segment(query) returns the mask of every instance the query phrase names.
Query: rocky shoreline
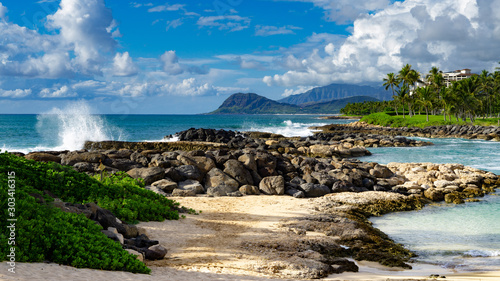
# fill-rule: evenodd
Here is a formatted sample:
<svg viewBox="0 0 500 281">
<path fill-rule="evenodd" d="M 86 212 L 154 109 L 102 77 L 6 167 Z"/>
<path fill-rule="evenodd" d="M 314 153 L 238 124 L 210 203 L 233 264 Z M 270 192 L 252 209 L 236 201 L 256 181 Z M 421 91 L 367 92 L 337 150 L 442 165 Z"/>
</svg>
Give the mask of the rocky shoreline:
<svg viewBox="0 0 500 281">
<path fill-rule="evenodd" d="M 179 134 L 179 142 L 138 143 L 120 142 L 88 142 L 82 151 L 35 152 L 20 156 L 38 161 L 51 161 L 71 166 L 78 171 L 88 174 L 124 172 L 133 178 L 143 178 L 147 189 L 165 196 L 184 197 L 188 196 L 207 197 L 261 195 L 286 195 L 298 198 L 314 198 L 317 212 L 308 216 L 282 222 L 282 227 L 288 229 L 290 233 L 288 240 L 264 241 L 241 245 L 251 250 L 265 249 L 280 257 L 280 262 L 262 267 L 258 271 L 290 278 L 322 278 L 331 273 L 340 273 L 346 271 L 357 271 L 357 266 L 347 259 L 375 261 L 384 265 L 409 268 L 408 262 L 413 254 L 391 240 L 383 233 L 371 226 L 367 217 L 397 211 L 418 209 L 431 202 L 443 201 L 459 204 L 493 191 L 500 186 L 500 177 L 495 174 L 457 164 L 435 164 L 427 163 L 409 164 L 391 163 L 387 165 L 363 162 L 350 158 L 370 154 L 363 146 L 383 146 L 387 138 L 365 133 L 346 138 L 341 134 L 320 133 L 308 138 L 287 138 L 277 135 L 258 133 L 253 134 L 205 129 L 190 129 Z M 416 144 L 405 138 L 396 137 L 386 144 L 394 146 Z M 325 234 L 323 238 L 311 239 L 303 235 L 311 231 Z M 106 234 L 110 237 L 120 236 L 122 226 L 111 226 L 118 230 Z M 72 207 L 62 204 L 61 208 Z M 141 252 L 146 255 L 147 249 Z"/>
<path fill-rule="evenodd" d="M 334 124 L 318 127 L 316 127 L 324 133 L 331 134 L 372 134 L 388 136 L 407 136 L 414 137 L 437 138 L 455 138 L 476 139 L 485 140 L 500 141 L 500 127 L 496 126 L 451 125 L 433 126 L 423 128 L 413 127 L 414 128 L 402 127 L 396 128 L 373 125 L 363 122 L 356 122 L 344 125 Z"/>
</svg>

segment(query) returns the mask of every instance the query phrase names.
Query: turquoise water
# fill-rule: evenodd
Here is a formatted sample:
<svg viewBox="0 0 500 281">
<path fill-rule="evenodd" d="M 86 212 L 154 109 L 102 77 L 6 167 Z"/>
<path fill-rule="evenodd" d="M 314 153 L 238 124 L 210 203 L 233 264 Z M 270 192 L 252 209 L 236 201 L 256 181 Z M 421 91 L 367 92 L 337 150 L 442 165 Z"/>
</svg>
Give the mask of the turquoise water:
<svg viewBox="0 0 500 281">
<path fill-rule="evenodd" d="M 132 141 L 165 141 L 164 137 L 191 128 L 208 128 L 245 131 L 262 131 L 276 133 L 286 136 L 307 136 L 313 133 L 308 127 L 334 123 L 347 123 L 353 121 L 347 120 L 321 120 L 318 115 L 95 115 L 89 107 L 84 104 L 76 104 L 63 109 L 55 109 L 46 114 L 36 115 L 0 115 L 0 150 L 27 152 L 41 150 L 80 150 L 86 140 L 99 141 L 109 140 Z"/>
<path fill-rule="evenodd" d="M 426 207 L 419 211 L 395 213 L 371 219 L 375 226 L 394 239 L 419 255 L 415 261 L 437 265 L 461 271 L 490 270 L 500 270 L 500 196 L 493 195 L 484 197 L 480 203 L 468 203 L 461 205 L 439 204 Z M 421 162 L 444 163 L 459 163 L 500 174 L 500 142 L 459 139 L 419 139 L 434 142 L 435 146 L 411 148 L 371 148 L 372 156 L 359 158 L 362 160 L 386 164 L 390 162 Z"/>
<path fill-rule="evenodd" d="M 321 120 L 315 115 L 95 115 L 87 105 L 77 103 L 66 108 L 53 110 L 43 115 L 0 115 L 0 150 L 27 152 L 41 150 L 74 150 L 82 148 L 85 140 L 101 141 L 106 140 L 139 141 L 165 141 L 164 137 L 189 128 L 209 128 L 246 131 L 263 131 L 277 133 L 287 136 L 307 136 L 313 133 L 308 127 L 316 125 L 352 122 L 341 120 Z M 416 262 L 437 264 L 444 267 L 468 270 L 500 269 L 500 196 L 489 196 L 479 203 L 469 203 L 462 205 L 445 205 L 429 206 L 420 211 L 396 213 L 373 219 L 375 225 L 394 239 L 420 255 Z M 500 142 L 454 139 L 424 139 L 435 143 L 435 146 L 404 148 L 369 148 L 374 155 L 360 158 L 362 160 L 382 163 L 403 162 L 460 163 L 500 174 Z"/>
</svg>

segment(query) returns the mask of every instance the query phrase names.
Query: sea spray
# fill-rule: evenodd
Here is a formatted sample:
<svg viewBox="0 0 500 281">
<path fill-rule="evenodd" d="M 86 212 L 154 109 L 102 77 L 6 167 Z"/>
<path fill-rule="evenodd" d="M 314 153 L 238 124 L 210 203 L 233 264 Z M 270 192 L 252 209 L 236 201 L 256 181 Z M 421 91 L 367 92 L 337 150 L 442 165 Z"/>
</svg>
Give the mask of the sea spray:
<svg viewBox="0 0 500 281">
<path fill-rule="evenodd" d="M 107 123 L 105 119 L 98 115 L 94 115 L 89 105 L 83 101 L 80 101 L 70 104 L 64 108 L 53 108 L 50 112 L 43 114 L 37 116 L 37 123 L 36 127 L 37 131 L 42 137 L 44 141 L 44 146 L 51 147 L 55 150 L 78 150 L 83 148 L 85 141 L 120 140 L 122 134 L 121 130 Z"/>
</svg>

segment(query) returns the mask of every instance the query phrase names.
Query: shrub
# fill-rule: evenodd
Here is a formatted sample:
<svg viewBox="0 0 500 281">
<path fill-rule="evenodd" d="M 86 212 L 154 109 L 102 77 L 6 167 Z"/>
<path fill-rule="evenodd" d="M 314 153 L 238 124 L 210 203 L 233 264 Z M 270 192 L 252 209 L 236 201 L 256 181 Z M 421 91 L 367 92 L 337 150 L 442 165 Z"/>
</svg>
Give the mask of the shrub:
<svg viewBox="0 0 500 281">
<path fill-rule="evenodd" d="M 178 219 L 178 212 L 173 208 L 178 204 L 152 192 L 143 189 L 140 183 L 122 174 L 109 177 L 100 182 L 84 174 L 78 173 L 71 168 L 52 163 L 42 163 L 29 160 L 3 152 L 0 156 L 0 183 L 3 189 L 7 186 L 8 172 L 15 171 L 16 234 L 16 262 L 36 262 L 49 261 L 72 266 L 108 270 L 122 270 L 137 273 L 149 273 L 150 269 L 123 249 L 120 244 L 109 239 L 100 231 L 102 228 L 84 216 L 65 212 L 48 204 L 37 203 L 35 196 L 49 202 L 54 200 L 43 192 L 49 191 L 64 201 L 74 203 L 96 202 L 102 207 L 110 210 L 117 216 L 124 221 Z M 4 261 L 12 246 L 8 244 L 8 221 L 4 219 L 0 223 L 0 252 Z M 9 217 L 8 204 L 9 192 L 0 192 L 0 208 L 4 218 Z"/>
</svg>

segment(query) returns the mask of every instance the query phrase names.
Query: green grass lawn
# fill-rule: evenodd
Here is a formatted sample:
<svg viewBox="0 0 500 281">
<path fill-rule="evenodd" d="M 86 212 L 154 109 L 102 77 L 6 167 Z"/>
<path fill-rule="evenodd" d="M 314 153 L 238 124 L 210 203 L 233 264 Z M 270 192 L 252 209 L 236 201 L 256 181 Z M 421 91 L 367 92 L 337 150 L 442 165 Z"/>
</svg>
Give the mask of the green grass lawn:
<svg viewBox="0 0 500 281">
<path fill-rule="evenodd" d="M 467 119 L 467 122 L 460 121 L 456 121 L 456 117 L 452 117 L 452 121 L 446 120 L 448 121 L 444 121 L 444 117 L 441 115 L 429 115 L 429 122 L 426 121 L 426 115 L 415 115 L 411 117 L 407 115 L 403 116 L 399 115 L 392 116 L 385 113 L 376 113 L 365 116 L 360 120 L 371 124 L 392 127 L 418 127 L 422 128 L 430 126 L 449 125 L 470 125 L 471 123 L 469 119 Z M 498 125 L 499 118 L 489 118 L 485 119 L 479 118 L 474 122 L 474 125 L 487 126 L 494 125 Z"/>
</svg>

